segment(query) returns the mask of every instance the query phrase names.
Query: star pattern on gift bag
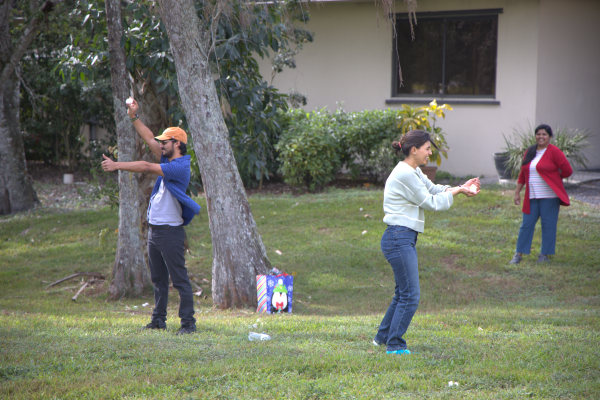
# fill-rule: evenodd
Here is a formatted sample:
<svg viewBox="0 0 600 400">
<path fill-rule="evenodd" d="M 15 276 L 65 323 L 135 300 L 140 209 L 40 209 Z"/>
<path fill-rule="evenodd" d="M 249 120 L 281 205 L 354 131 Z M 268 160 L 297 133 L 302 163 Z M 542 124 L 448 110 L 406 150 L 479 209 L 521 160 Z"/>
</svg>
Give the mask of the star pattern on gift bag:
<svg viewBox="0 0 600 400">
<path fill-rule="evenodd" d="M 275 286 L 275 282 L 273 280 L 269 280 L 267 284 L 268 284 L 268 286 L 272 288 L 273 287 Z"/>
</svg>

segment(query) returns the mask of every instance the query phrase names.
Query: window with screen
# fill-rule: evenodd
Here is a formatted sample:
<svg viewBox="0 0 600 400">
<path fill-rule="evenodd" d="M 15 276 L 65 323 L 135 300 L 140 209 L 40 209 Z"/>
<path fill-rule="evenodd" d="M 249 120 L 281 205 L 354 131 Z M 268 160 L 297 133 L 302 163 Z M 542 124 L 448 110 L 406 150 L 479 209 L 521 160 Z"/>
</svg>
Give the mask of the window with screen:
<svg viewBox="0 0 600 400">
<path fill-rule="evenodd" d="M 475 11 L 436 13 L 417 13 L 417 23 L 414 27 L 415 41 L 412 40 L 408 15 L 398 14 L 396 24 L 396 36 L 394 44 L 393 88 L 392 95 L 397 97 L 474 98 L 495 98 L 496 90 L 497 41 L 498 15 L 503 10 L 481 10 Z M 404 84 L 400 85 L 398 61 L 401 67 Z"/>
</svg>

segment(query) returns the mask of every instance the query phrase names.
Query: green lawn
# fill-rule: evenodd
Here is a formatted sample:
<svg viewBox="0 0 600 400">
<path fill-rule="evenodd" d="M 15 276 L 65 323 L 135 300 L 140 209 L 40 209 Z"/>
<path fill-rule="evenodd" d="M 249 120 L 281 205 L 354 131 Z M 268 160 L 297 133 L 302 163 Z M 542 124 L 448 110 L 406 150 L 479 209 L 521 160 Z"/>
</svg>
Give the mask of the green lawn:
<svg viewBox="0 0 600 400">
<path fill-rule="evenodd" d="M 600 399 L 600 208 L 577 203 L 561 209 L 557 253 L 549 264 L 535 264 L 540 243 L 539 224 L 532 253 L 518 266 L 507 265 L 513 254 L 521 218 L 520 209 L 512 204 L 512 192 L 493 185 L 471 200 L 460 196 L 450 211 L 426 214 L 426 230 L 418 239 L 422 301 L 406 337 L 413 356 L 391 356 L 370 343 L 393 292 L 393 273 L 378 248 L 383 229 L 382 190 L 337 190 L 294 197 L 257 195 L 250 197 L 253 212 L 273 266 L 295 275 L 294 315 L 259 316 L 253 310 L 213 311 L 209 284 L 202 285 L 209 297 L 197 300 L 198 334 L 178 338 L 177 292 L 172 292 L 167 332 L 142 332 L 139 328 L 149 321 L 150 309 L 141 304 L 153 302 L 151 297 L 106 302 L 106 286 L 87 290 L 75 303 L 71 299 L 78 281 L 69 281 L 45 291 L 45 285 L 77 271 L 95 271 L 110 275 L 116 246 L 117 211 L 108 209 L 65 212 L 48 208 L 0 219 L 0 398 L 23 399 L 335 399 L 430 398 L 515 399 L 519 398 L 574 399 Z M 192 254 L 187 256 L 188 269 L 199 279 L 211 279 L 211 242 L 205 207 L 187 230 Z M 248 342 L 249 331 L 265 332 L 273 337 L 269 342 Z M 108 228 L 108 239 L 100 244 L 99 231 Z M 447 387 L 450 380 L 459 382 L 459 387 Z"/>
</svg>

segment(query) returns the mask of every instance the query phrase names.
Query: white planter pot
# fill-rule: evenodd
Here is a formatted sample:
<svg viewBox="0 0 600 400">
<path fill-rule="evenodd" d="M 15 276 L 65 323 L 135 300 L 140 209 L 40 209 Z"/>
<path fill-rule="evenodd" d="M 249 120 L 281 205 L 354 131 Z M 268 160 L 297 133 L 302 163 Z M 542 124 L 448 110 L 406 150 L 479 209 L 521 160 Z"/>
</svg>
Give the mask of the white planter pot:
<svg viewBox="0 0 600 400">
<path fill-rule="evenodd" d="M 72 173 L 64 173 L 63 176 L 63 183 L 66 184 L 73 184 L 74 176 Z"/>
</svg>

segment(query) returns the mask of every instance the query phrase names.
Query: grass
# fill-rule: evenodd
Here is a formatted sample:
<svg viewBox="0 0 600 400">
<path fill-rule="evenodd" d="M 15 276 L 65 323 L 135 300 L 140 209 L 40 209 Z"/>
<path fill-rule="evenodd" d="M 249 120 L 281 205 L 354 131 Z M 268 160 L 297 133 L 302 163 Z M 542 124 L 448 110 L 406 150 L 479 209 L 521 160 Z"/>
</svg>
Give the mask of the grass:
<svg viewBox="0 0 600 400">
<path fill-rule="evenodd" d="M 212 308 L 209 284 L 203 286 L 209 298 L 197 300 L 198 333 L 184 338 L 173 335 L 178 327 L 176 291 L 171 297 L 167 332 L 143 332 L 138 329 L 149 321 L 150 309 L 142 307 L 151 297 L 106 301 L 106 286 L 91 289 L 72 302 L 74 281 L 44 291 L 45 285 L 77 271 L 97 271 L 110 275 L 116 244 L 117 212 L 106 208 L 65 212 L 47 208 L 2 219 L 0 225 L 0 398 L 23 399 L 339 399 L 426 398 L 509 399 L 518 398 L 575 399 L 600 398 L 600 209 L 577 202 L 560 210 L 557 251 L 550 264 L 534 263 L 541 239 L 538 225 L 531 255 L 517 266 L 507 265 L 514 251 L 521 216 L 519 208 L 512 204 L 512 192 L 492 185 L 474 199 L 459 197 L 450 211 L 426 214 L 426 231 L 418 237 L 422 301 L 406 337 L 413 356 L 390 356 L 370 343 L 393 292 L 393 275 L 378 246 L 383 231 L 382 190 L 338 190 L 296 197 L 256 195 L 249 199 L 272 264 L 287 273 L 295 272 L 294 314 L 266 316 L 247 310 L 217 311 Z M 205 207 L 187 230 L 192 250 L 186 261 L 191 274 L 211 280 L 211 242 Z M 269 342 L 248 342 L 249 331 L 265 332 L 273 337 Z M 100 244 L 99 233 L 108 227 L 109 237 Z M 449 380 L 460 382 L 458 387 L 448 387 Z"/>
</svg>

